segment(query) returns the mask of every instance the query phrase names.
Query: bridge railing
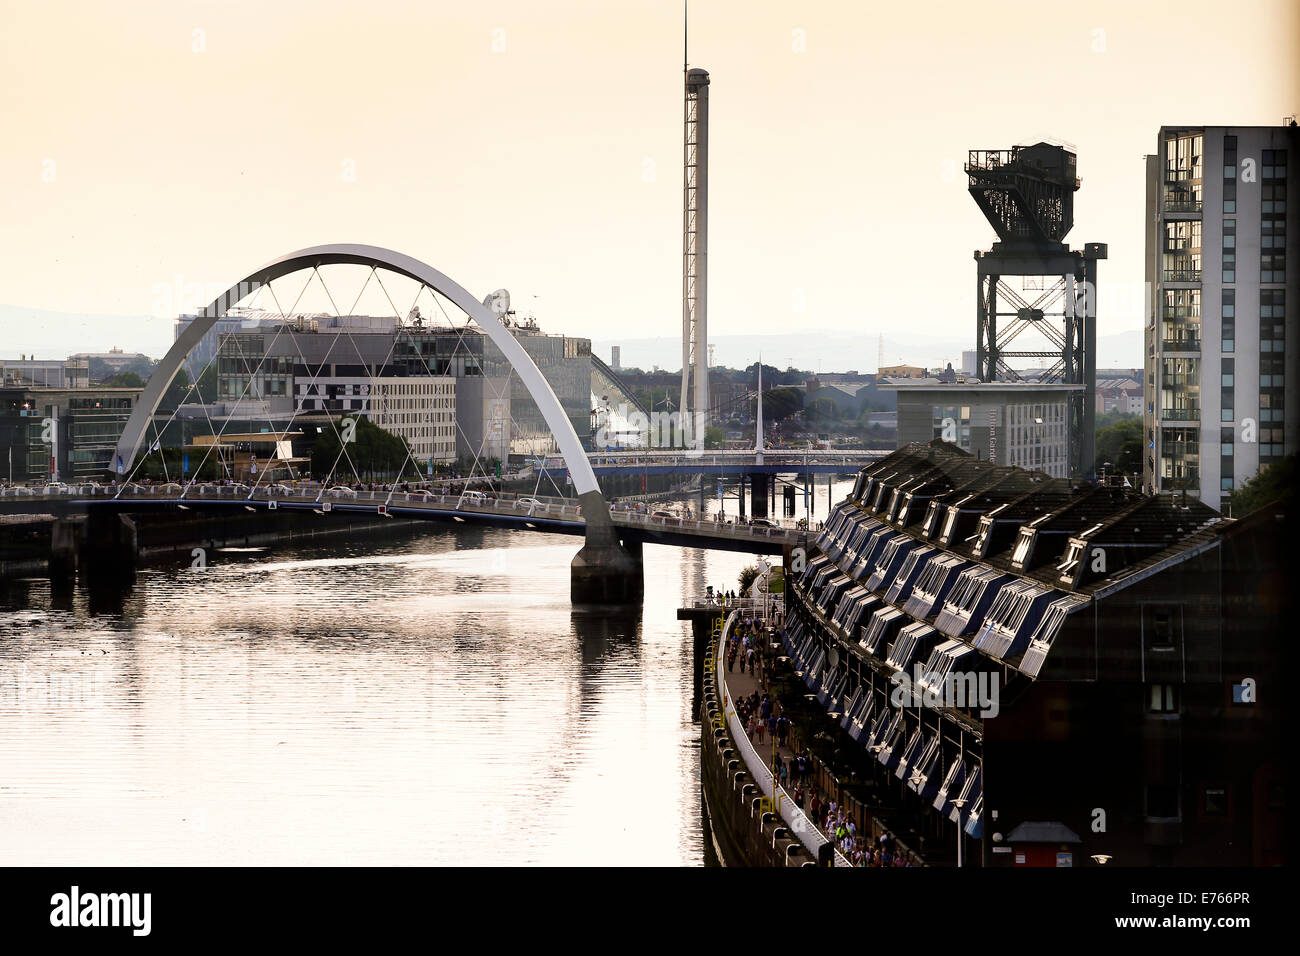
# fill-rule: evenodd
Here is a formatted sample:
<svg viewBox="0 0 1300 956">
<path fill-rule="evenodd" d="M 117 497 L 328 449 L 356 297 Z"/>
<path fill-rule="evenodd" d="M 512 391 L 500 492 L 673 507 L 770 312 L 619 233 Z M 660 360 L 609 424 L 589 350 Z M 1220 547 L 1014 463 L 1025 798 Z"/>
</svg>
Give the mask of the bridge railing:
<svg viewBox="0 0 1300 956">
<path fill-rule="evenodd" d="M 550 496 L 461 494 L 424 490 L 356 489 L 338 485 L 322 490 L 318 484 L 275 484 L 258 486 L 241 483 L 224 484 L 192 482 L 149 485 L 130 483 L 121 486 L 79 485 L 53 492 L 21 487 L 0 487 L 0 497 L 39 498 L 43 500 L 95 497 L 177 501 L 217 500 L 313 504 L 323 501 L 445 510 L 466 513 L 497 514 L 575 521 L 585 520 L 577 500 Z M 774 525 L 727 522 L 709 518 L 690 518 L 621 510 L 611 507 L 611 518 L 617 525 L 697 533 L 732 539 L 776 539 L 786 544 L 807 531 L 792 521 Z"/>
</svg>

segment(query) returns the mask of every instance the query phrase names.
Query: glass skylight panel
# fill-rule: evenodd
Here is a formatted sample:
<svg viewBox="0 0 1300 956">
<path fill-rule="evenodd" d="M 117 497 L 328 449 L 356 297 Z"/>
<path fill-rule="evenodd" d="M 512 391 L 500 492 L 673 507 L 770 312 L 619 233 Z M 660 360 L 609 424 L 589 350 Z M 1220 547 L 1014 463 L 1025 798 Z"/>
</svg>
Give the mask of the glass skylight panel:
<svg viewBox="0 0 1300 956">
<path fill-rule="evenodd" d="M 910 664 L 921 641 L 934 633 L 934 629 L 926 624 L 918 622 L 902 628 L 894 642 L 886 662 L 901 670 L 906 670 Z"/>
<path fill-rule="evenodd" d="M 945 542 L 950 542 L 960 510 L 958 505 L 949 506 L 940 537 Z"/>
<path fill-rule="evenodd" d="M 899 488 L 895 488 L 892 493 L 888 507 L 887 514 L 892 521 L 903 498 L 903 491 Z"/>
<path fill-rule="evenodd" d="M 958 759 L 950 763 L 939 790 L 934 799 L 933 806 L 942 813 L 947 809 L 951 799 L 959 794 L 965 780 L 966 772 L 966 764 L 964 760 Z"/>
<path fill-rule="evenodd" d="M 1086 600 L 1069 596 L 1063 596 L 1049 604 L 1043 616 L 1032 633 L 1029 644 L 1018 667 L 1020 671 L 1036 678 L 1046 659 L 1047 655 L 1067 616 L 1073 611 L 1087 603 Z"/>
<path fill-rule="evenodd" d="M 852 628 L 852 623 L 848 619 L 850 612 L 855 609 L 859 598 L 867 594 L 866 590 L 860 585 L 854 585 L 845 592 L 840 598 L 832 618 L 833 622 L 842 629 Z"/>
<path fill-rule="evenodd" d="M 925 537 L 931 537 L 934 533 L 936 524 L 938 523 L 938 516 L 944 507 L 936 500 L 931 500 L 927 507 L 927 512 L 922 527 L 922 532 Z"/>
<path fill-rule="evenodd" d="M 959 822 L 971 814 L 975 798 L 980 795 L 982 771 L 978 763 L 972 763 L 968 768 L 959 797 L 963 802 L 963 809 L 959 810 L 954 806 L 949 818 L 954 822 Z"/>
<path fill-rule="evenodd" d="M 886 579 L 890 566 L 896 558 L 901 547 L 912 540 L 908 535 L 898 534 L 889 538 L 880 550 L 880 556 L 876 559 L 873 572 L 866 582 L 866 586 L 872 590 L 877 590 Z"/>
<path fill-rule="evenodd" d="M 1027 560 L 1035 535 L 1034 529 L 1029 527 L 1022 527 L 1018 533 L 1016 543 L 1013 551 L 1012 560 L 1013 565 L 1019 568 L 1023 568 Z"/>
<path fill-rule="evenodd" d="M 931 778 L 937 765 L 940 754 L 940 744 L 938 736 L 933 735 L 926 737 L 919 756 L 913 762 L 913 769 L 908 778 L 908 787 L 919 793 L 923 793 L 927 789 L 933 791 L 937 785 Z M 924 778 L 918 783 L 912 780 L 917 776 Z"/>
<path fill-rule="evenodd" d="M 920 574 L 905 605 L 905 610 L 914 617 L 920 619 L 930 617 L 938 601 L 944 596 L 954 570 L 967 563 L 953 555 L 936 552 L 936 556 L 931 558 Z"/>
<path fill-rule="evenodd" d="M 871 654 L 875 655 L 882 646 L 884 641 L 892 636 L 905 618 L 901 611 L 891 607 L 875 612 L 860 645 Z"/>
<path fill-rule="evenodd" d="M 975 619 L 977 611 L 990 583 L 1001 577 L 1001 572 L 986 568 L 972 567 L 962 572 L 943 604 L 942 609 L 936 619 L 935 628 L 952 637 L 960 637 Z"/>
<path fill-rule="evenodd" d="M 955 639 L 949 639 L 934 648 L 922 671 L 919 682 L 922 690 L 928 690 L 932 693 L 943 695 L 947 679 L 957 661 L 973 652 L 971 648 L 963 642 Z"/>
<path fill-rule="evenodd" d="M 908 738 L 899 752 L 899 763 L 895 772 L 896 778 L 905 779 L 910 776 L 909 771 L 911 764 L 922 753 L 923 735 L 921 730 L 918 726 Z"/>
<path fill-rule="evenodd" d="M 927 545 L 919 545 L 908 552 L 887 592 L 886 597 L 889 601 L 896 603 L 903 597 L 905 592 L 909 589 L 919 570 L 919 566 L 924 559 L 935 553 L 935 549 Z"/>
</svg>

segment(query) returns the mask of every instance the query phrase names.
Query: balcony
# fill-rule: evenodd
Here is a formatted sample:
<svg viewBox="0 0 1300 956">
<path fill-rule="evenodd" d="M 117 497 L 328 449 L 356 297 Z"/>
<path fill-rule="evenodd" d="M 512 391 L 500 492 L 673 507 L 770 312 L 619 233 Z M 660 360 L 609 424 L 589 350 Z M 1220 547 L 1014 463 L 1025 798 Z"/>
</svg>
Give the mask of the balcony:
<svg viewBox="0 0 1300 956">
<path fill-rule="evenodd" d="M 1179 214 L 1200 214 L 1203 210 L 1203 200 L 1181 197 L 1168 197 L 1163 200 L 1162 207 L 1164 212 Z"/>
<path fill-rule="evenodd" d="M 1162 275 L 1163 281 L 1170 282 L 1201 282 L 1202 272 L 1200 268 L 1188 267 L 1167 268 L 1163 270 Z"/>
<path fill-rule="evenodd" d="M 1161 350 L 1166 353 L 1173 352 L 1184 352 L 1199 353 L 1201 348 L 1201 340 L 1199 335 L 1191 335 L 1186 334 L 1176 337 L 1163 339 L 1161 343 Z"/>
<path fill-rule="evenodd" d="M 1191 408 L 1176 408 L 1162 409 L 1159 416 L 1162 423 L 1171 422 L 1200 422 L 1200 411 L 1199 407 L 1193 407 Z"/>
</svg>

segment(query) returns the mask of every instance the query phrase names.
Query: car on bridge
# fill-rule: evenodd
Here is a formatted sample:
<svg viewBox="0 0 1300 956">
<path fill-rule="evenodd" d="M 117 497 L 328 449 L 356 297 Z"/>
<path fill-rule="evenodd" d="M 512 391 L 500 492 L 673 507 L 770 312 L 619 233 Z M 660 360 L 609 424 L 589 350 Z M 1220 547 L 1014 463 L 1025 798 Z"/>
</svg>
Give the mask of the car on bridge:
<svg viewBox="0 0 1300 956">
<path fill-rule="evenodd" d="M 341 486 L 334 486 L 326 490 L 325 494 L 335 497 L 345 496 L 355 498 L 356 496 L 356 491 L 350 487 L 339 485 Z"/>
<path fill-rule="evenodd" d="M 749 523 L 753 526 L 776 529 L 780 528 L 779 522 L 763 517 L 756 517 L 751 519 Z"/>
</svg>

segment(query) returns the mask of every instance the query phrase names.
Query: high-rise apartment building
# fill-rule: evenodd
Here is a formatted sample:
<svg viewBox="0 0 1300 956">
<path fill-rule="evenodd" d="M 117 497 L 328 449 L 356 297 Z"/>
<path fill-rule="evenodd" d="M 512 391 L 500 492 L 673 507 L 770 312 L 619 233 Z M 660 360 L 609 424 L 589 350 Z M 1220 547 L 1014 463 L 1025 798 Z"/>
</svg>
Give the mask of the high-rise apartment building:
<svg viewBox="0 0 1300 956">
<path fill-rule="evenodd" d="M 1182 491 L 1222 511 L 1231 495 L 1262 468 L 1297 449 L 1297 316 L 1300 312 L 1300 266 L 1297 241 L 1286 242 L 1297 230 L 1296 196 L 1290 196 L 1300 163 L 1300 133 L 1293 122 L 1279 127 L 1162 127 L 1155 155 L 1146 157 L 1146 287 L 1146 373 L 1144 381 L 1144 487 L 1150 491 Z"/>
</svg>

